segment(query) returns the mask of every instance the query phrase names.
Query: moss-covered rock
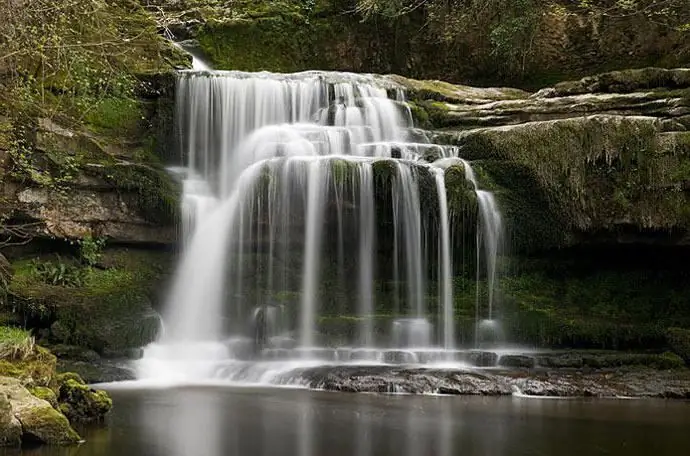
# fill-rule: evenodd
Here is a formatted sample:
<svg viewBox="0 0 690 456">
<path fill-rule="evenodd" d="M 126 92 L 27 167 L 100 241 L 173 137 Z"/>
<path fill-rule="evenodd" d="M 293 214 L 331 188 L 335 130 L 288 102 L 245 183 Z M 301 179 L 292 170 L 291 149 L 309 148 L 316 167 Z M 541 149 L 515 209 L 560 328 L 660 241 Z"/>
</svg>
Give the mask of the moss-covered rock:
<svg viewBox="0 0 690 456">
<path fill-rule="evenodd" d="M 486 159 L 508 162 L 516 172 L 512 177 L 506 173 L 501 179 L 508 193 L 518 190 L 529 200 L 528 192 L 547 202 L 546 208 L 553 214 L 547 218 L 561 221 L 558 226 L 565 223 L 572 241 L 581 233 L 610 232 L 613 237 L 638 234 L 643 237 L 647 233 L 668 233 L 679 241 L 687 238 L 690 225 L 690 202 L 684 189 L 690 180 L 684 169 L 689 153 L 687 132 L 660 133 L 656 119 L 645 117 L 597 116 L 542 122 L 534 122 L 516 126 L 479 129 L 461 133 L 456 136 L 456 144 L 462 148 L 463 155 L 471 159 Z M 528 218 L 535 214 L 524 212 L 524 217 L 515 219 L 511 225 L 519 227 L 523 222 L 530 224 Z M 527 190 L 521 176 L 532 176 L 532 188 Z M 511 169 L 504 167 L 501 173 Z"/>
<path fill-rule="evenodd" d="M 16 447 L 20 445 L 22 432 L 21 424 L 13 414 L 11 403 L 7 394 L 3 390 L 0 394 L 0 447 L 11 446 Z"/>
<path fill-rule="evenodd" d="M 8 399 L 11 406 L 12 415 L 18 420 L 21 425 L 23 443 L 40 443 L 60 445 L 79 443 L 80 439 L 79 435 L 73 430 L 65 416 L 50 405 L 47 401 L 37 398 L 24 388 L 18 380 L 4 377 L 0 377 L 0 387 Z"/>
<path fill-rule="evenodd" d="M 12 161 L 8 165 L 11 178 L 3 182 L 3 208 L 10 218 L 25 221 L 27 237 L 42 237 L 77 239 L 89 236 L 109 238 L 112 242 L 169 243 L 175 242 L 180 190 L 178 183 L 163 168 L 153 150 L 154 145 L 118 141 L 103 133 L 96 135 L 89 132 L 84 125 L 67 128 L 51 119 L 39 118 L 33 132 L 26 133 L 20 149 L 12 152 Z M 141 121 L 142 113 L 122 112 L 114 115 L 126 118 L 133 116 L 133 122 Z M 98 116 L 108 125 L 115 128 L 105 116 Z M 129 138 L 136 136 L 132 133 L 123 135 Z"/>
<path fill-rule="evenodd" d="M 651 68 L 631 69 L 609 72 L 586 77 L 578 81 L 566 81 L 556 84 L 552 90 L 544 90 L 544 94 L 550 96 L 564 96 L 598 92 L 609 93 L 624 93 L 647 90 L 662 87 L 669 89 L 690 88 L 690 69 L 682 68 L 673 69 L 657 68 Z"/>
<path fill-rule="evenodd" d="M 55 392 L 51 389 L 47 387 L 42 387 L 38 386 L 40 387 L 35 387 L 29 388 L 29 392 L 34 395 L 34 396 L 47 402 L 54 408 L 59 409 L 58 399 Z"/>
<path fill-rule="evenodd" d="M 79 422 L 83 423 L 98 422 L 103 420 L 112 407 L 112 401 L 105 391 L 93 389 L 86 385 L 78 376 L 74 375 L 69 376 L 61 375 L 57 378 L 58 399 L 60 411 L 73 423 Z"/>
<path fill-rule="evenodd" d="M 508 83 L 537 88 L 560 79 L 581 77 L 589 72 L 654 65 L 665 66 L 682 65 L 690 52 L 682 26 L 681 9 L 656 12 L 675 22 L 677 27 L 662 25 L 643 14 L 601 14 L 599 6 L 584 5 L 567 0 L 507 2 L 486 7 L 431 1 L 402 15 L 363 15 L 355 3 L 330 0 L 304 1 L 300 0 L 258 1 L 241 0 L 226 4 L 208 1 L 197 1 L 191 6 L 187 3 L 163 4 L 162 20 L 176 16 L 191 18 L 196 22 L 193 32 L 218 69 L 263 70 L 283 72 L 310 69 L 321 69 L 384 73 L 394 72 L 411 77 L 473 83 L 480 85 Z M 181 8 L 172 15 L 169 9 Z M 501 8 L 501 14 L 495 14 L 495 8 Z"/>
</svg>

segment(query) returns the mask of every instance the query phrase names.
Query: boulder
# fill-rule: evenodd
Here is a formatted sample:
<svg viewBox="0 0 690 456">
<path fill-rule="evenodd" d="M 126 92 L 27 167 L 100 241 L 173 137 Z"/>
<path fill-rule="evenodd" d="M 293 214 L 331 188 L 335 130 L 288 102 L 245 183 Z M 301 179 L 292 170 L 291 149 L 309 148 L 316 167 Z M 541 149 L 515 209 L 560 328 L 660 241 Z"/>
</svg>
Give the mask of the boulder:
<svg viewBox="0 0 690 456">
<path fill-rule="evenodd" d="M 112 407 L 112 401 L 106 391 L 92 389 L 76 374 L 63 374 L 57 376 L 59 408 L 71 422 L 89 423 L 102 421 Z"/>
<path fill-rule="evenodd" d="M 9 422 L 11 427 L 3 429 L 12 437 L 14 431 L 6 431 L 17 426 L 12 422 L 13 418 L 20 423 L 22 435 L 21 439 L 23 443 L 34 442 L 57 445 L 74 444 L 80 441 L 79 435 L 73 430 L 65 416 L 55 409 L 46 401 L 38 398 L 33 395 L 16 379 L 0 377 L 0 388 L 10 405 L 11 417 L 3 416 L 0 421 Z M 7 411 L 6 403 L 4 407 L 0 407 L 3 411 Z"/>
<path fill-rule="evenodd" d="M 5 391 L 0 391 L 0 447 L 5 446 L 18 446 L 21 441 L 22 429 L 21 424 L 17 419 L 12 412 L 12 407 L 8 396 Z"/>
</svg>

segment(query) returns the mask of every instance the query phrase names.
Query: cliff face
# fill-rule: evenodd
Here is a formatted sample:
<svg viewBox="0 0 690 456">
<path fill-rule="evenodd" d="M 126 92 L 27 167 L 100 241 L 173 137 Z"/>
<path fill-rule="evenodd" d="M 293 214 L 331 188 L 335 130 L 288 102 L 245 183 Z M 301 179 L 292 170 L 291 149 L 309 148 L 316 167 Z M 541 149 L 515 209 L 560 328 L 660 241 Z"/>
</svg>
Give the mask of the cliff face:
<svg viewBox="0 0 690 456">
<path fill-rule="evenodd" d="M 15 40 L 2 49 L 10 53 L 0 66 L 0 246 L 11 264 L 5 264 L 0 282 L 0 323 L 31 328 L 41 343 L 85 346 L 108 356 L 124 356 L 126 348 L 144 345 L 154 338 L 160 321 L 153 307 L 172 258 L 168 248 L 176 242 L 180 186 L 164 168 L 173 155 L 174 70 L 191 62 L 158 33 L 155 22 L 141 3 L 131 0 L 76 2 L 36 0 L 3 17 L 10 23 L 7 33 Z M 54 12 L 56 17 L 40 15 L 43 6 Z"/>
<path fill-rule="evenodd" d="M 667 70 L 650 68 L 603 74 L 577 81 L 565 82 L 531 95 L 504 89 L 476 89 L 439 83 L 396 79 L 408 87 L 418 122 L 433 130 L 436 141 L 459 146 L 463 157 L 474 161 L 487 175 L 485 186 L 495 189 L 507 213 L 512 231 L 512 248 L 518 253 L 592 242 L 645 242 L 687 244 L 690 239 L 690 176 L 686 170 L 690 148 L 690 69 Z"/>
<path fill-rule="evenodd" d="M 535 88 L 560 80 L 610 70 L 650 66 L 678 67 L 690 60 L 689 32 L 681 27 L 684 13 L 671 12 L 667 22 L 645 14 L 645 8 L 621 13 L 603 7 L 592 9 L 570 0 L 491 2 L 486 8 L 475 11 L 463 1 L 439 2 L 431 1 L 410 13 L 395 17 L 374 16 L 366 19 L 356 12 L 356 3 L 327 0 L 266 2 L 236 1 L 224 6 L 205 0 L 189 0 L 175 3 L 177 10 L 164 16 L 172 32 L 183 38 L 194 37 L 217 68 L 256 71 L 262 70 L 288 72 L 315 69 L 400 74 L 419 79 L 437 79 L 481 85 L 507 84 Z"/>
</svg>

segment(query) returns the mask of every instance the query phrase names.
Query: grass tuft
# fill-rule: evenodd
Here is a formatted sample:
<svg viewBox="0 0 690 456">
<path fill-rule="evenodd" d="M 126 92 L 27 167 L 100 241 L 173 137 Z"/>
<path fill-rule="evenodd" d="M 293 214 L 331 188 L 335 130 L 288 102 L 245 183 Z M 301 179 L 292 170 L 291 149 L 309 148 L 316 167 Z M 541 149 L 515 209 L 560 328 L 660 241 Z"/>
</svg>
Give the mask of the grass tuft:
<svg viewBox="0 0 690 456">
<path fill-rule="evenodd" d="M 35 341 L 30 332 L 22 329 L 9 327 L 0 326 L 0 359 L 23 360 L 25 359 L 34 352 L 35 345 Z"/>
</svg>

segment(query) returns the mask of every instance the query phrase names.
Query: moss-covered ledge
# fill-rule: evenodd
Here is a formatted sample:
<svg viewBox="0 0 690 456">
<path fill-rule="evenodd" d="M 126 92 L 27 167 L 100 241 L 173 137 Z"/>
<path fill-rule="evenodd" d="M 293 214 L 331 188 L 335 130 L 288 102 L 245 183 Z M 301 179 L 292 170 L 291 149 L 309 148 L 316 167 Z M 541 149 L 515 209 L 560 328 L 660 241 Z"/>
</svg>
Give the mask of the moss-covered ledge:
<svg viewBox="0 0 690 456">
<path fill-rule="evenodd" d="M 493 178 L 495 188 L 502 203 L 512 215 L 511 227 L 532 226 L 535 213 L 551 214 L 545 219 L 559 222 L 551 225 L 555 230 L 564 230 L 555 244 L 578 243 L 579 238 L 608 237 L 626 243 L 626 237 L 652 238 L 657 241 L 686 244 L 690 241 L 690 132 L 663 132 L 658 119 L 649 117 L 597 115 L 569 119 L 529 123 L 520 125 L 479 129 L 444 135 L 444 139 L 460 147 L 462 157 L 477 161 L 477 166 Z M 539 209 L 530 203 L 537 199 L 546 204 Z"/>
<path fill-rule="evenodd" d="M 14 273 L 9 289 L 11 299 L 8 310 L 12 310 L 42 337 L 41 342 L 84 347 L 95 351 L 101 356 L 126 356 L 127 350 L 140 347 L 152 341 L 158 332 L 160 321 L 155 309 L 161 289 L 171 268 L 172 256 L 170 252 L 117 248 L 105 249 L 94 267 L 80 265 L 68 256 L 57 257 L 49 255 L 34 259 L 19 259 L 13 262 Z M 45 263 L 51 267 L 48 271 L 40 270 Z"/>
</svg>

